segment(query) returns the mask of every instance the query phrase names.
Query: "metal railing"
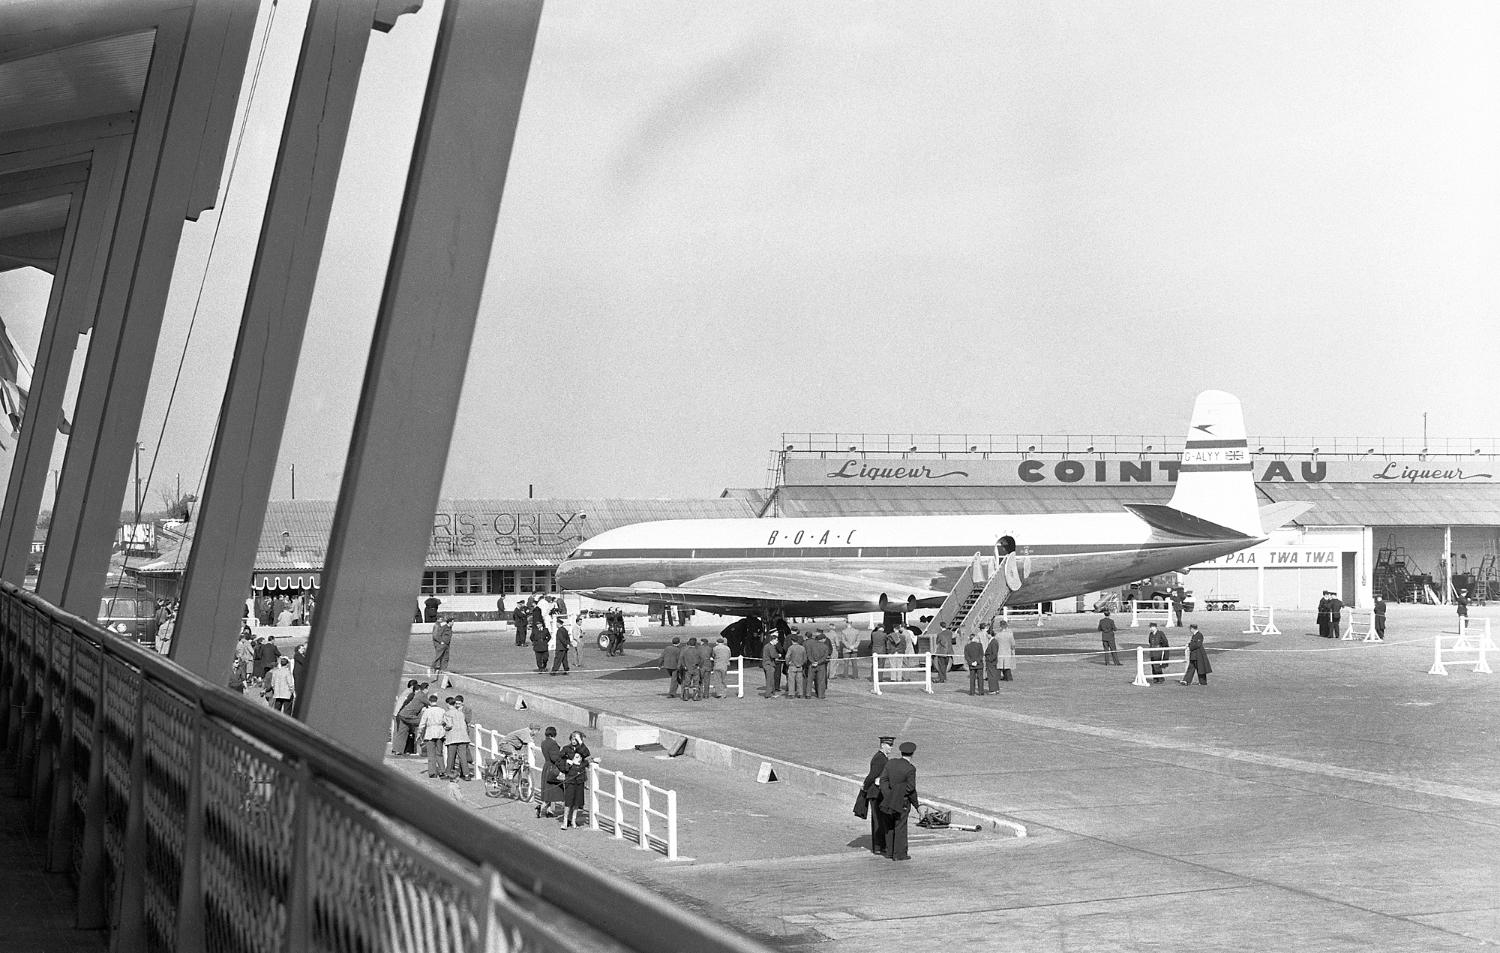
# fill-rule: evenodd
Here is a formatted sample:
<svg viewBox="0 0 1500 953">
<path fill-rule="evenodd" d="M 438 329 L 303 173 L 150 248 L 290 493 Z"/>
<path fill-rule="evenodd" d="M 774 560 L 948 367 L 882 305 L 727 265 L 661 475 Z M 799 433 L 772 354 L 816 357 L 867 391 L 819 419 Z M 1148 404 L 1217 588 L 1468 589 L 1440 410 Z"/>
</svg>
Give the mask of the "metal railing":
<svg viewBox="0 0 1500 953">
<path fill-rule="evenodd" d="M 998 453 L 1005 454 L 1106 454 L 1181 453 L 1186 438 L 1181 435 L 1056 434 L 967 434 L 917 433 L 893 434 L 782 432 L 779 453 L 826 456 L 857 453 L 881 455 L 924 454 L 954 455 Z M 1500 455 L 1500 439 L 1492 437 L 1412 438 L 1340 436 L 1312 437 L 1251 437 L 1247 438 L 1252 455 L 1317 454 L 1324 457 L 1358 457 L 1374 455 L 1436 455 L 1445 456 Z M 773 459 L 772 470 L 780 465 Z"/>
<path fill-rule="evenodd" d="M 0 731 L 20 784 L 47 823 L 45 866 L 72 873 L 78 890 L 78 927 L 112 929 L 112 948 L 126 951 L 313 950 L 341 951 L 658 950 L 763 951 L 763 947 L 716 923 L 682 913 L 653 894 L 481 819 L 409 778 L 353 755 L 297 722 L 201 678 L 7 583 L 0 583 Z"/>
<path fill-rule="evenodd" d="M 661 788 L 643 779 L 632 778 L 619 771 L 609 771 L 597 765 L 590 765 L 589 800 L 590 828 L 596 831 L 608 829 L 618 839 L 629 837 L 642 849 L 659 851 L 670 860 L 678 860 L 677 794 L 674 790 Z"/>
</svg>

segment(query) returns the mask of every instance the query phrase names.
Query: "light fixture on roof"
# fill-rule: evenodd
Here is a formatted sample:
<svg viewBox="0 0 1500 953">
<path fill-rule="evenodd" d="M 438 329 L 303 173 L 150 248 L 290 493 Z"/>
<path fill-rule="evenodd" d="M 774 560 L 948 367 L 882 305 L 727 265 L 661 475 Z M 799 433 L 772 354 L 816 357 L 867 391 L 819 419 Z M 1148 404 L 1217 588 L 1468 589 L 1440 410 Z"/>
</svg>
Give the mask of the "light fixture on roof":
<svg viewBox="0 0 1500 953">
<path fill-rule="evenodd" d="M 975 445 L 970 447 L 968 452 L 972 453 L 978 451 L 978 447 L 979 446 Z"/>
<path fill-rule="evenodd" d="M 1037 446 L 1033 445 L 1028 446 L 1026 451 L 1028 454 L 1036 451 L 1036 447 Z"/>
<path fill-rule="evenodd" d="M 1095 446 L 1088 446 L 1085 451 L 1087 453 L 1091 453 L 1095 452 Z"/>
</svg>

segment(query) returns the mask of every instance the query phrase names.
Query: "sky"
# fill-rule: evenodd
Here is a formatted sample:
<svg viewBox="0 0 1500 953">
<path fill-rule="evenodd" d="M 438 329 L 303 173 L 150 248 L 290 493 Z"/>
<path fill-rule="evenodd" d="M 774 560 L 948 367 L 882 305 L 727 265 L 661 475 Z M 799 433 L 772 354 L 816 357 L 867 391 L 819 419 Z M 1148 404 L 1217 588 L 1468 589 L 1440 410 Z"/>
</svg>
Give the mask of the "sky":
<svg viewBox="0 0 1500 953">
<path fill-rule="evenodd" d="M 782 432 L 1181 434 L 1197 391 L 1223 388 L 1241 397 L 1252 436 L 1421 436 L 1425 411 L 1432 437 L 1500 436 L 1494 321 L 1500 306 L 1500 6 L 1485 2 L 1253 3 L 736 2 L 546 2 L 443 489 L 454 497 L 699 497 L 730 487 L 761 487 Z M 440 8 L 434 0 L 371 43 L 272 496 L 287 498 L 294 464 L 299 499 L 336 496 Z M 281 0 L 274 13 L 241 147 L 219 207 L 186 227 L 142 438 L 154 488 L 199 480 L 217 417 L 307 1 Z M 34 349 L 46 298 L 46 275 L 0 274 L 0 313 L 25 348 Z M 188 369 L 168 417 L 166 397 L 183 354 Z"/>
</svg>

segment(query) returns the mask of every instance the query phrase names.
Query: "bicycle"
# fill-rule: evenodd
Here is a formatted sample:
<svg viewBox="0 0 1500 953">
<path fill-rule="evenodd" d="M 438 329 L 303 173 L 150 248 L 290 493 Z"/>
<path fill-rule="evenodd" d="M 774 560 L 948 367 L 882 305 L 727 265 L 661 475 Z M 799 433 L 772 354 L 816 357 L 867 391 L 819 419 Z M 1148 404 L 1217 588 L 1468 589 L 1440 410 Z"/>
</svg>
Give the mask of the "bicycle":
<svg viewBox="0 0 1500 953">
<path fill-rule="evenodd" d="M 482 774 L 486 796 L 494 798 L 506 797 L 527 802 L 531 800 L 533 790 L 530 772 L 520 752 L 512 752 L 506 754 L 503 760 L 495 760 L 486 765 Z"/>
</svg>

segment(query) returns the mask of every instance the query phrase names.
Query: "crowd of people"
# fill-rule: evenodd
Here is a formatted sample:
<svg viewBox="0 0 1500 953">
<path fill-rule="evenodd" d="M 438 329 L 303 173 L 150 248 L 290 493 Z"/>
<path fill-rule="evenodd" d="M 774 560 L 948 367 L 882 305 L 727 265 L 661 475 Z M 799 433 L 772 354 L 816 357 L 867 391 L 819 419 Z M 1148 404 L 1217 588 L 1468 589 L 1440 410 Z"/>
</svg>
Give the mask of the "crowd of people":
<svg viewBox="0 0 1500 953">
<path fill-rule="evenodd" d="M 244 624 L 235 648 L 235 656 L 228 684 L 230 688 L 261 700 L 275 709 L 290 714 L 295 713 L 296 700 L 301 696 L 306 673 L 307 649 L 305 642 L 297 645 L 290 656 L 283 654 L 273 633 L 255 634 L 249 625 Z"/>
</svg>

